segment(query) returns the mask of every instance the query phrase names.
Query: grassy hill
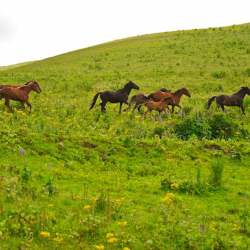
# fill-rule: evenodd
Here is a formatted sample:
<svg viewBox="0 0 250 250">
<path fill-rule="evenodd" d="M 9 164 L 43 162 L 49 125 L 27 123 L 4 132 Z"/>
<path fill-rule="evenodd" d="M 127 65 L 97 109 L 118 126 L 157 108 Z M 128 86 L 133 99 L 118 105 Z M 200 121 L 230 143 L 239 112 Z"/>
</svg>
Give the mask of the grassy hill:
<svg viewBox="0 0 250 250">
<path fill-rule="evenodd" d="M 175 249 L 247 249 L 250 243 L 249 184 L 249 163 L 250 145 L 249 140 L 250 96 L 244 98 L 245 116 L 238 107 L 228 107 L 226 115 L 213 104 L 210 110 L 206 109 L 208 99 L 214 95 L 235 93 L 243 86 L 250 86 L 250 23 L 230 27 L 160 33 L 134 37 L 111 42 L 0 71 L 0 82 L 6 84 L 21 84 L 35 79 L 43 90 L 39 95 L 34 92 L 30 92 L 30 101 L 33 107 L 33 113 L 29 114 L 27 109 L 19 112 L 20 103 L 10 102 L 15 112 L 9 113 L 2 99 L 0 109 L 0 143 L 1 149 L 0 162 L 0 193 L 2 201 L 0 208 L 0 249 Z M 141 90 L 132 90 L 130 97 L 140 92 L 150 94 L 162 87 L 175 91 L 184 87 L 191 93 L 191 97 L 183 96 L 181 100 L 182 112 L 160 120 L 155 112 L 153 119 L 148 116 L 142 121 L 142 113 L 129 111 L 118 114 L 119 104 L 106 104 L 107 114 L 101 112 L 98 100 L 94 109 L 89 111 L 89 104 L 96 93 L 105 90 L 116 90 L 121 88 L 130 80 L 137 84 Z"/>
</svg>

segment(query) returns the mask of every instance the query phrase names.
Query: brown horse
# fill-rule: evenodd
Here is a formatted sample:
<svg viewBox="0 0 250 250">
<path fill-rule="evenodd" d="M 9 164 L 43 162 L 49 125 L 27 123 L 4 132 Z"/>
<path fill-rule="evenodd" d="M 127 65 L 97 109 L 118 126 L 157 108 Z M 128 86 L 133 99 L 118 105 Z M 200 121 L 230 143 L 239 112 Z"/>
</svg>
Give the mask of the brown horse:
<svg viewBox="0 0 250 250">
<path fill-rule="evenodd" d="M 142 104 L 146 101 L 147 101 L 148 94 L 140 93 L 139 94 L 132 96 L 129 101 L 129 105 L 128 109 L 130 109 L 133 102 L 135 101 L 135 106 L 133 108 L 132 113 L 136 108 L 140 113 L 140 109 L 142 105 L 140 104 Z M 168 90 L 164 88 L 162 88 L 157 91 L 167 92 L 171 92 L 171 90 Z"/>
<path fill-rule="evenodd" d="M 174 113 L 174 107 L 177 106 L 180 108 L 182 107 L 179 105 L 180 99 L 181 98 L 183 94 L 189 97 L 191 97 L 191 95 L 187 89 L 185 88 L 183 88 L 178 90 L 173 93 L 172 92 L 170 93 L 158 91 L 154 93 L 149 95 L 147 98 L 147 99 L 151 99 L 156 102 L 158 102 L 162 100 L 163 98 L 168 97 L 172 97 L 174 100 L 175 102 L 176 103 L 172 105 L 172 113 Z"/>
<path fill-rule="evenodd" d="M 169 110 L 167 108 L 168 105 L 175 105 L 175 102 L 173 98 L 171 97 L 166 97 L 159 102 L 149 101 L 145 103 L 145 106 L 147 106 L 147 109 L 143 116 L 143 119 L 147 113 L 150 112 L 150 115 L 152 119 L 152 111 L 155 110 L 159 112 L 159 117 L 161 116 L 161 112 L 164 111 L 169 117 L 170 113 Z M 167 112 L 168 110 L 168 114 Z"/>
<path fill-rule="evenodd" d="M 3 85 L 4 84 L 0 85 L 0 89 L 2 89 L 6 87 L 11 87 L 16 88 L 27 85 L 33 81 L 28 81 L 30 82 L 24 83 L 26 84 L 16 85 L 7 84 Z"/>
<path fill-rule="evenodd" d="M 245 110 L 245 109 L 243 106 L 243 100 L 246 94 L 250 95 L 250 89 L 247 87 L 241 87 L 241 88 L 238 92 L 231 95 L 222 95 L 214 96 L 208 100 L 208 105 L 207 109 L 209 109 L 213 100 L 216 99 L 217 106 L 222 108 L 223 112 L 225 112 L 225 110 L 224 106 L 237 106 L 241 108 L 243 115 Z"/>
<path fill-rule="evenodd" d="M 105 105 L 108 103 L 106 102 L 116 103 L 120 103 L 120 106 L 119 113 L 121 113 L 122 104 L 124 103 L 128 105 L 128 97 L 131 91 L 131 89 L 135 89 L 139 90 L 139 87 L 131 81 L 130 81 L 123 87 L 125 88 L 115 91 L 108 91 L 98 92 L 94 97 L 90 106 L 89 110 L 91 110 L 94 106 L 99 95 L 102 101 L 102 103 L 100 103 L 102 112 L 106 112 Z"/>
<path fill-rule="evenodd" d="M 26 109 L 24 104 L 26 103 L 29 108 L 30 106 L 30 112 L 32 111 L 32 107 L 28 100 L 30 91 L 32 90 L 38 93 L 42 92 L 41 91 L 39 84 L 35 81 L 31 81 L 28 85 L 26 85 L 19 87 L 5 87 L 2 89 L 0 89 L 0 101 L 3 97 L 5 100 L 5 104 L 9 109 L 10 112 L 13 112 L 13 109 L 12 109 L 9 104 L 11 99 L 12 100 L 21 102 L 23 108 L 22 110 Z"/>
</svg>

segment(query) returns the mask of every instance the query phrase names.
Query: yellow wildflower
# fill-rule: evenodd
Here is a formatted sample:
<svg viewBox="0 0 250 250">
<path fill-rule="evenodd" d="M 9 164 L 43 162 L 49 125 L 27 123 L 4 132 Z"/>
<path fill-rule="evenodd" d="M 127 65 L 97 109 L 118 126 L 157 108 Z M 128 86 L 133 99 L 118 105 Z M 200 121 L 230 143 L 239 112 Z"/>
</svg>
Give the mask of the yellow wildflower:
<svg viewBox="0 0 250 250">
<path fill-rule="evenodd" d="M 113 233 L 109 233 L 105 236 L 108 238 L 110 238 L 114 236 L 114 234 Z"/>
<path fill-rule="evenodd" d="M 169 186 L 173 189 L 178 189 L 179 185 L 180 184 L 174 183 L 173 183 Z"/>
<path fill-rule="evenodd" d="M 123 250 L 130 250 L 130 248 L 126 247 L 124 247 Z"/>
<path fill-rule="evenodd" d="M 57 237 L 53 239 L 55 241 L 59 243 L 62 243 L 63 242 L 63 238 Z"/>
<path fill-rule="evenodd" d="M 126 226 L 127 225 L 127 221 L 122 221 L 124 222 L 118 222 L 117 224 L 120 226 Z"/>
<path fill-rule="evenodd" d="M 116 243 L 118 240 L 116 238 L 112 237 L 113 238 L 109 238 L 108 241 L 110 243 Z"/>
<path fill-rule="evenodd" d="M 90 210 L 90 206 L 89 205 L 85 205 L 84 208 L 84 210 Z"/>
<path fill-rule="evenodd" d="M 45 231 L 41 231 L 40 234 L 42 236 L 48 238 L 50 237 L 50 233 Z"/>
<path fill-rule="evenodd" d="M 168 193 L 162 200 L 163 202 L 167 202 L 169 204 L 172 202 L 175 197 L 176 196 L 172 193 Z"/>
<path fill-rule="evenodd" d="M 99 250 L 104 250 L 105 249 L 104 245 L 100 244 L 101 245 L 94 245 L 95 248 Z"/>
</svg>

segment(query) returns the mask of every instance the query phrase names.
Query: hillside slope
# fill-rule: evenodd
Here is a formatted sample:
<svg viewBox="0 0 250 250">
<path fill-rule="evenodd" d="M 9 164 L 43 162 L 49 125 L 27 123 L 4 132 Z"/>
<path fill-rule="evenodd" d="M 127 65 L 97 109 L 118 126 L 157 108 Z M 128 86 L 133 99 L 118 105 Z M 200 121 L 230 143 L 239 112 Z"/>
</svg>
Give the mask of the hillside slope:
<svg viewBox="0 0 250 250">
<path fill-rule="evenodd" d="M 250 86 L 250 24 L 228 27 L 186 31 L 167 32 L 134 37 L 115 41 L 68 53 L 7 70 L 0 71 L 0 83 L 19 84 L 36 79 L 42 90 L 41 94 L 29 93 L 34 112 L 20 111 L 21 103 L 10 101 L 15 113 L 9 113 L 2 99 L 0 107 L 0 192 L 2 205 L 0 209 L 0 249 L 171 249 L 246 249 L 250 242 L 249 197 L 249 165 L 250 145 L 249 140 L 250 96 L 244 98 L 245 116 L 238 107 L 227 107 L 227 113 L 223 113 L 214 103 L 210 109 L 206 109 L 208 99 L 217 94 L 233 94 L 243 86 Z M 155 112 L 151 119 L 148 115 L 143 121 L 141 113 L 128 111 L 118 115 L 119 105 L 108 103 L 106 115 L 100 111 L 99 100 L 93 110 L 89 110 L 89 105 L 96 93 L 105 90 L 116 90 L 121 88 L 130 80 L 137 84 L 141 90 L 132 90 L 129 97 L 141 92 L 149 94 L 162 87 L 175 91 L 184 87 L 191 93 L 191 97 L 183 96 L 180 102 L 182 109 L 168 117 L 164 115 L 161 120 Z"/>
</svg>

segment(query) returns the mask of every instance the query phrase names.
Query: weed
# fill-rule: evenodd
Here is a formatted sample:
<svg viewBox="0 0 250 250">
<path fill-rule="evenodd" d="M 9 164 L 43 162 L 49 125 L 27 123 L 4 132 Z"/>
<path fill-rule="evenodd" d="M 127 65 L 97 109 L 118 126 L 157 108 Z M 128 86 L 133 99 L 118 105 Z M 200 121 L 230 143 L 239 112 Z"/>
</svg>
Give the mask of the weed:
<svg viewBox="0 0 250 250">
<path fill-rule="evenodd" d="M 222 183 L 223 172 L 224 168 L 224 164 L 223 160 L 219 159 L 213 159 L 211 162 L 211 166 L 210 181 L 211 185 L 215 186 L 216 187 L 221 187 Z"/>
</svg>

